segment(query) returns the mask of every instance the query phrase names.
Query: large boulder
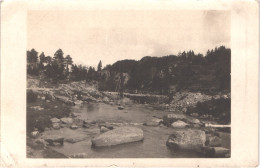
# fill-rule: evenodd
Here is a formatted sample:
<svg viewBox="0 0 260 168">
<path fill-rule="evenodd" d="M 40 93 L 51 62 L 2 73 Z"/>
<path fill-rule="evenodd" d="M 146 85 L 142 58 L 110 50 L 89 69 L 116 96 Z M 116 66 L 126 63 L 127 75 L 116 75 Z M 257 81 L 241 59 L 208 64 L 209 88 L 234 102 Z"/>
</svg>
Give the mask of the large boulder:
<svg viewBox="0 0 260 168">
<path fill-rule="evenodd" d="M 94 147 L 111 146 L 116 145 L 133 142 L 139 141 L 143 140 L 144 136 L 143 131 L 142 129 L 134 127 L 124 126 L 126 127 L 119 127 L 112 130 L 106 132 L 92 139 L 92 146 Z"/>
<path fill-rule="evenodd" d="M 186 130 L 179 130 L 175 131 L 172 135 L 170 135 L 167 141 L 167 146 L 175 150 L 181 149 L 190 150 L 196 150 L 200 151 L 201 147 L 204 147 L 205 145 L 206 139 L 206 135 L 204 131 L 198 130 L 193 130 L 190 129 Z"/>
</svg>

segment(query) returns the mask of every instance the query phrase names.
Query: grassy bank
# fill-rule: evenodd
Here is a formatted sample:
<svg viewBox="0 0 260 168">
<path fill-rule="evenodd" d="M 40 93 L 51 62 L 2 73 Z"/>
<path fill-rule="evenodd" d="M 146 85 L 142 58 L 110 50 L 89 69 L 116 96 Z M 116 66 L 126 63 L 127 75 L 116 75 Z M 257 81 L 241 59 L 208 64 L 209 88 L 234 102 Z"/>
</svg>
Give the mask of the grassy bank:
<svg viewBox="0 0 260 168">
<path fill-rule="evenodd" d="M 71 106 L 65 104 L 61 102 L 56 100 L 48 101 L 37 98 L 34 102 L 28 102 L 27 105 L 27 120 L 27 133 L 29 133 L 33 131 L 36 127 L 40 132 L 44 131 L 44 129 L 51 126 L 51 122 L 50 119 L 56 117 L 56 118 L 60 118 L 64 117 L 69 116 Z M 40 109 L 36 107 L 39 107 L 43 109 L 38 110 Z"/>
</svg>

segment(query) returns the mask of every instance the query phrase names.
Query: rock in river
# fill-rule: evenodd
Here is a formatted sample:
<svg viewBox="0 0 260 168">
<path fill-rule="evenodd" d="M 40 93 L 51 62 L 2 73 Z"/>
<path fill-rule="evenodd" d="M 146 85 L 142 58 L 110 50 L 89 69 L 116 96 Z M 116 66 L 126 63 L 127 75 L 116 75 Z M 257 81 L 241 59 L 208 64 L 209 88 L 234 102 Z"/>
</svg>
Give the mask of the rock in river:
<svg viewBox="0 0 260 168">
<path fill-rule="evenodd" d="M 106 132 L 110 130 L 110 129 L 107 128 L 103 126 L 101 126 L 100 131 L 100 132 L 104 133 L 102 132 Z"/>
<path fill-rule="evenodd" d="M 62 123 L 67 124 L 72 124 L 73 123 L 73 119 L 71 118 L 61 118 Z"/>
<path fill-rule="evenodd" d="M 143 140 L 144 137 L 143 130 L 139 128 L 126 126 L 124 127 L 119 127 L 112 130 L 106 132 L 92 139 L 92 146 L 95 147 L 100 147 L 117 145 L 127 143 L 139 141 Z"/>
<path fill-rule="evenodd" d="M 183 121 L 179 120 L 177 121 L 172 123 L 171 126 L 171 127 L 176 128 L 185 128 L 188 124 Z"/>
<path fill-rule="evenodd" d="M 166 144 L 173 149 L 183 149 L 192 150 L 196 150 L 200 151 L 201 147 L 203 147 L 205 146 L 206 136 L 205 132 L 200 130 L 193 130 L 190 129 L 186 130 L 180 130 L 176 131 L 171 135 L 169 137 Z"/>
<path fill-rule="evenodd" d="M 124 108 L 124 106 L 119 106 L 118 108 L 119 110 L 123 110 Z"/>
<path fill-rule="evenodd" d="M 78 126 L 74 124 L 69 127 L 72 129 L 77 129 L 78 127 Z"/>
</svg>

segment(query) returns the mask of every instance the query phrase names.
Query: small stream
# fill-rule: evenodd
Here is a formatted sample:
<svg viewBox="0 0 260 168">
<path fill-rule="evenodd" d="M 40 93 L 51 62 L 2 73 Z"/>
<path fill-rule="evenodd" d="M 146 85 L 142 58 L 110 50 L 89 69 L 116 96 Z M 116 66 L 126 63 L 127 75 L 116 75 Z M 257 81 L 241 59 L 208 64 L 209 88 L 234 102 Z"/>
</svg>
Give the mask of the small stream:
<svg viewBox="0 0 260 168">
<path fill-rule="evenodd" d="M 64 146 L 57 146 L 51 147 L 55 150 L 68 156 L 79 153 L 86 153 L 88 158 L 193 158 L 204 157 L 198 153 L 189 151 L 181 151 L 175 152 L 166 147 L 166 142 L 169 136 L 172 132 L 174 128 L 170 128 L 158 126 L 154 127 L 150 126 L 143 126 L 143 122 L 148 121 L 154 118 L 154 116 L 161 118 L 170 112 L 165 112 L 156 108 L 156 106 L 136 104 L 125 106 L 125 109 L 121 110 L 118 110 L 116 105 L 110 105 L 102 103 L 91 103 L 89 104 L 77 105 L 72 108 L 72 112 L 78 114 L 77 118 L 91 122 L 95 120 L 102 120 L 106 122 L 111 123 L 125 125 L 132 125 L 141 128 L 144 132 L 144 139 L 143 141 L 126 144 L 119 145 L 111 147 L 97 148 L 91 148 L 91 138 L 96 135 L 100 134 L 98 126 L 91 128 L 79 128 L 75 130 L 71 130 L 70 128 L 63 128 L 60 130 L 53 130 L 49 132 L 54 134 L 58 133 L 61 134 L 66 138 L 72 138 L 79 139 L 79 141 L 75 143 L 64 142 Z M 220 136 L 225 139 L 228 142 L 224 144 L 225 147 L 230 148 L 230 134 L 222 133 Z"/>
</svg>

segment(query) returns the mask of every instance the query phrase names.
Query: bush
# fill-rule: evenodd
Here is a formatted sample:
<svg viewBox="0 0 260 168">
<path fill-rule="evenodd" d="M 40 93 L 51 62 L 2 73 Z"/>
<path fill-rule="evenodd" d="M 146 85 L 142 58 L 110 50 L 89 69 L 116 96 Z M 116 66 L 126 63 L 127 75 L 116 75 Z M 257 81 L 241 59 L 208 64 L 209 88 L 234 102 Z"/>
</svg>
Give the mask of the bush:
<svg viewBox="0 0 260 168">
<path fill-rule="evenodd" d="M 212 115 L 213 118 L 217 119 L 220 123 L 225 124 L 229 124 L 231 121 L 231 99 L 227 99 L 222 98 L 218 99 L 213 99 L 208 101 L 202 102 L 197 103 L 196 107 L 187 109 L 187 114 L 197 113 L 199 116 L 206 115 Z"/>
<path fill-rule="evenodd" d="M 27 103 L 34 102 L 35 102 L 37 98 L 37 94 L 35 93 L 31 90 L 27 90 Z"/>
</svg>

